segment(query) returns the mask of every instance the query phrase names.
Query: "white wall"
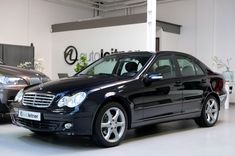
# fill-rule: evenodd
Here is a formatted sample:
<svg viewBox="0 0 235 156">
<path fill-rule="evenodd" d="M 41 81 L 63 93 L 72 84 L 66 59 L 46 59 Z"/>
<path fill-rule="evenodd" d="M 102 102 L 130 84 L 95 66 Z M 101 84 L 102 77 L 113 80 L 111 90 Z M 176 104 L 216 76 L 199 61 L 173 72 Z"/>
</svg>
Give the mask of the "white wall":
<svg viewBox="0 0 235 156">
<path fill-rule="evenodd" d="M 215 51 L 214 46 L 214 32 L 215 34 L 214 25 L 215 20 L 214 15 L 214 0 L 195 0 L 197 1 L 196 6 L 196 14 L 194 15 L 196 19 L 197 22 L 196 27 L 196 54 L 195 56 L 197 57 L 205 63 L 212 68 L 213 68 L 212 64 L 213 64 L 212 58 L 214 54 Z"/>
<path fill-rule="evenodd" d="M 235 19 L 234 21 L 235 13 L 235 1 L 233 0 L 226 0 L 220 1 L 222 0 L 216 0 L 215 9 L 215 35 L 214 33 L 215 40 L 214 47 L 215 51 L 215 55 L 219 57 L 224 60 L 225 60 L 230 57 L 232 58 L 231 65 L 230 65 L 232 70 L 235 71 L 235 47 L 234 49 L 235 41 Z"/>
<path fill-rule="evenodd" d="M 26 45 L 30 45 L 30 43 L 33 43 L 35 47 L 35 57 L 44 59 L 43 65 L 45 69 L 44 72 L 50 76 L 51 76 L 51 66 L 53 58 L 51 51 L 51 25 L 57 23 L 67 22 L 74 21 L 78 20 L 82 18 L 92 17 L 92 11 L 89 9 L 83 7 L 79 8 L 70 7 L 48 2 L 43 0 L 0 0 L 0 43 L 11 44 Z"/>
<path fill-rule="evenodd" d="M 215 32 L 214 36 L 215 38 L 214 47 L 215 51 L 215 55 L 222 59 L 225 62 L 226 59 L 231 57 L 232 61 L 230 62 L 230 66 L 232 71 L 235 71 L 235 51 L 234 47 L 235 39 L 235 19 L 234 21 L 235 13 L 235 1 L 233 0 L 226 0 L 220 1 L 222 0 L 216 0 L 215 7 Z M 230 101 L 235 102 L 235 86 L 233 86 L 233 93 Z"/>
<path fill-rule="evenodd" d="M 183 52 L 195 54 L 196 52 L 196 44 L 195 46 L 196 40 L 196 35 L 195 28 L 196 30 L 195 9 L 196 9 L 194 0 L 183 0 L 181 1 L 177 1 L 175 2 L 158 4 L 157 7 L 157 19 L 159 20 L 177 24 L 182 25 L 181 33 L 179 37 L 180 42 L 178 42 L 178 46 L 174 48 L 178 51 L 183 51 Z M 165 46 L 166 49 L 160 49 L 163 50 L 170 50 Z M 167 44 L 171 47 L 173 45 Z"/>
<path fill-rule="evenodd" d="M 235 20 L 233 20 L 235 16 L 235 0 L 182 0 L 178 1 L 169 3 L 159 4 L 157 10 L 157 19 L 182 25 L 182 29 L 178 43 L 178 47 L 176 46 L 176 50 L 183 51 L 191 54 L 195 56 L 201 60 L 206 64 L 215 70 L 219 72 L 226 69 L 218 70 L 213 64 L 212 57 L 217 56 L 225 62 L 227 58 L 232 58 L 231 65 L 230 63 L 231 70 L 235 71 L 235 54 L 234 50 L 235 32 Z M 231 102 L 235 102 L 235 94 L 233 94 L 231 98 Z M 163 50 L 169 48 L 170 44 L 168 44 Z"/>
<path fill-rule="evenodd" d="M 147 24 L 143 23 L 144 24 L 136 24 L 120 26 L 109 27 L 80 30 L 71 31 L 52 33 L 52 41 L 53 45 L 52 52 L 53 57 L 52 66 L 52 79 L 58 79 L 57 73 L 67 73 L 71 75 L 75 74 L 74 69 L 75 65 L 69 65 L 65 63 L 64 56 L 64 52 L 66 48 L 71 45 L 76 47 L 78 51 L 79 55 L 81 55 L 81 53 L 86 54 L 89 60 L 92 58 L 90 56 L 92 52 L 93 54 L 92 60 L 94 61 L 94 53 L 96 54 L 95 59 L 99 59 L 101 48 L 106 52 L 110 52 L 111 48 L 116 49 L 119 51 L 127 51 L 132 50 L 130 51 L 146 50 L 147 46 L 146 47 L 147 33 Z"/>
<path fill-rule="evenodd" d="M 160 37 L 160 42 L 159 47 L 160 45 L 160 51 L 179 51 L 180 47 L 179 49 L 180 36 L 179 34 L 169 33 L 164 31 L 160 28 L 157 28 L 157 31 L 156 35 L 159 39 Z"/>
</svg>

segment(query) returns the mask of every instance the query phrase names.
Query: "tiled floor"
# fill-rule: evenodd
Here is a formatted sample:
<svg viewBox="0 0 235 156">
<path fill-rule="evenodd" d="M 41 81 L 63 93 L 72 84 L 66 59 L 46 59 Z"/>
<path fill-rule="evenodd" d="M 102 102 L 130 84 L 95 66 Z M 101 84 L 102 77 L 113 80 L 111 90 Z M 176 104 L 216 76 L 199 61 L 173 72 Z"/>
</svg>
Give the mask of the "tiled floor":
<svg viewBox="0 0 235 156">
<path fill-rule="evenodd" d="M 107 155 L 116 156 L 124 156 L 128 155 L 133 156 L 142 156 L 146 155 L 163 156 L 205 156 L 203 155 L 212 156 L 235 156 L 235 105 L 232 105 L 229 110 L 221 110 L 219 121 L 215 127 L 209 128 L 198 128 L 196 124 L 191 120 L 174 122 L 161 124 L 154 126 L 150 126 L 143 128 L 129 131 L 125 140 L 120 146 L 112 148 L 107 148 L 105 149 L 99 148 L 94 145 L 87 139 L 83 139 L 75 137 L 70 137 L 46 136 L 40 137 L 23 128 L 17 127 L 5 122 L 6 123 L 0 122 L 0 155 L 3 156 L 58 156 L 103 156 Z"/>
</svg>

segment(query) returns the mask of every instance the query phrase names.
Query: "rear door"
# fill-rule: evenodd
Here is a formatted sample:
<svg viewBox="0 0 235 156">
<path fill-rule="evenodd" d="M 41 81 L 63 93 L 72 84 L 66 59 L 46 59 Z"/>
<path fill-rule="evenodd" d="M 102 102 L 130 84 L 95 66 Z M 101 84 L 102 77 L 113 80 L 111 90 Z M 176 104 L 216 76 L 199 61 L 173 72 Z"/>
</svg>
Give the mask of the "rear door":
<svg viewBox="0 0 235 156">
<path fill-rule="evenodd" d="M 182 112 L 185 113 L 192 113 L 197 112 L 201 110 L 201 105 L 203 97 L 204 92 L 206 92 L 208 81 L 207 77 L 205 73 L 198 63 L 196 63 L 194 59 L 188 56 L 184 55 L 176 55 L 176 61 L 181 77 L 181 81 L 183 88 L 183 103 Z"/>
</svg>

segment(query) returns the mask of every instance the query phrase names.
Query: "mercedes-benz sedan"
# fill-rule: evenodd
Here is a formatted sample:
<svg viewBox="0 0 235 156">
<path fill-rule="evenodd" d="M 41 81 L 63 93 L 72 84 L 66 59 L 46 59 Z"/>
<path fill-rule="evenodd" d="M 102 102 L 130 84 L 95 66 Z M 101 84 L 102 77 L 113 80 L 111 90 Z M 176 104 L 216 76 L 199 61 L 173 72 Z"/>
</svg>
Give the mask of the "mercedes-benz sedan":
<svg viewBox="0 0 235 156">
<path fill-rule="evenodd" d="M 197 124 L 202 127 L 210 127 L 216 124 L 219 116 L 220 107 L 224 102 L 226 98 L 226 93 L 224 89 L 224 78 L 219 74 L 215 73 L 197 59 L 187 54 L 176 52 L 160 52 L 156 53 L 144 52 L 134 52 L 130 53 L 124 53 L 107 56 L 98 60 L 79 73 L 72 77 L 49 82 L 19 91 L 12 105 L 11 112 L 11 116 L 13 124 L 26 128 L 38 134 L 49 133 L 72 135 L 81 135 L 92 136 L 95 142 L 105 147 L 116 146 L 123 140 L 128 129 L 134 128 L 146 125 L 183 119 L 194 119 Z"/>
</svg>

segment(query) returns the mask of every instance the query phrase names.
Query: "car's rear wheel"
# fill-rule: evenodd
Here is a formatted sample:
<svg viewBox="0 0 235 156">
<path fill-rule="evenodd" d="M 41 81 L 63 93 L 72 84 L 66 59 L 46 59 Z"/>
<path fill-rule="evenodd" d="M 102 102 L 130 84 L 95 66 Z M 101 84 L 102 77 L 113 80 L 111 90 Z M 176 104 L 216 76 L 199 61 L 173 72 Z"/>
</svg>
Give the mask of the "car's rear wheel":
<svg viewBox="0 0 235 156">
<path fill-rule="evenodd" d="M 201 116 L 200 117 L 195 119 L 195 122 L 201 127 L 210 127 L 215 125 L 218 119 L 219 115 L 219 104 L 217 99 L 213 96 L 210 96 L 205 100 L 201 114 Z"/>
<path fill-rule="evenodd" d="M 115 103 L 113 102 L 107 104 L 103 107 L 101 109 L 98 113 L 96 120 L 95 120 L 93 137 L 94 141 L 99 145 L 106 147 L 111 147 L 116 146 L 124 139 L 127 129 L 127 124 L 128 120 L 127 119 L 127 115 L 123 107 L 119 103 Z"/>
</svg>

